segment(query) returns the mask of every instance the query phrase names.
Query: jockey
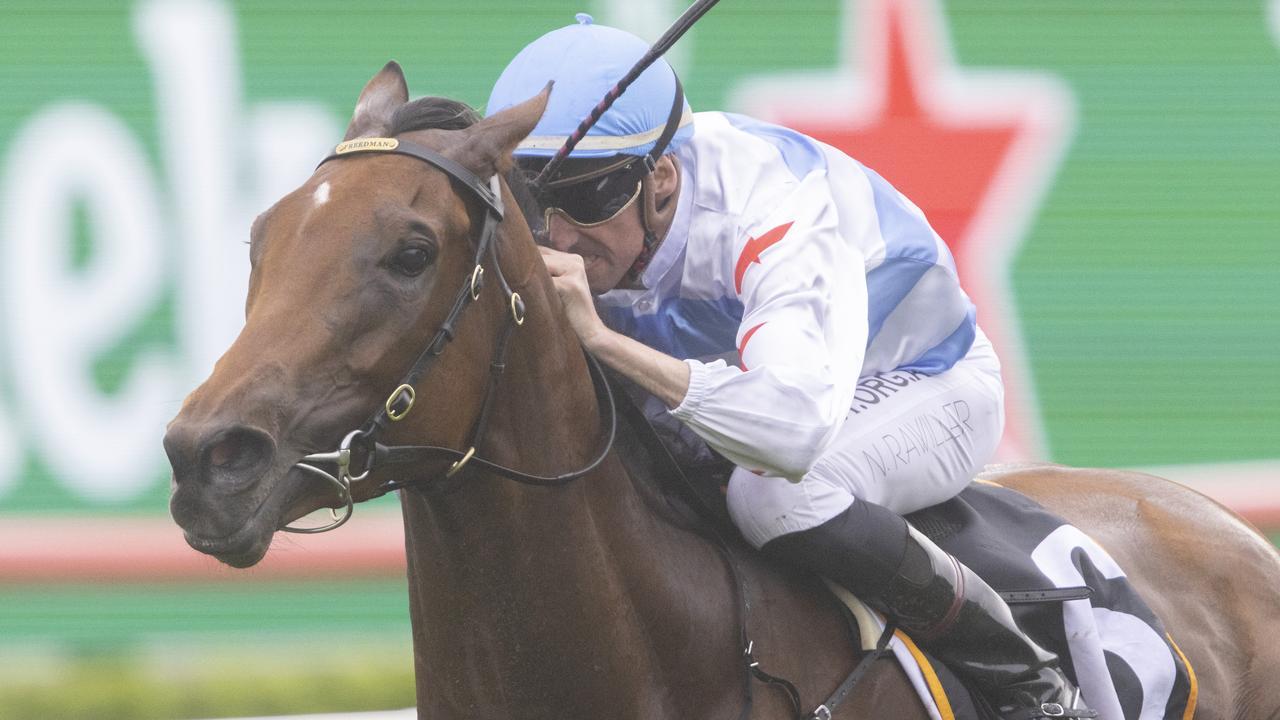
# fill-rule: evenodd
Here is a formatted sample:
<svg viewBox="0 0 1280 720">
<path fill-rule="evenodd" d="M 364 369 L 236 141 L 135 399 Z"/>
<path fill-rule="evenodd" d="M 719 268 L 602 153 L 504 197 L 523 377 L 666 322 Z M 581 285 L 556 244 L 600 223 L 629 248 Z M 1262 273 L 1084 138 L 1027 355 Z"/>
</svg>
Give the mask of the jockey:
<svg viewBox="0 0 1280 720">
<path fill-rule="evenodd" d="M 944 662 L 972 680 L 1004 717 L 1090 716 L 1073 708 L 1077 694 L 1052 654 L 1023 634 L 997 592 L 902 518 L 958 494 L 995 451 L 1004 423 L 999 359 L 975 322 L 975 308 L 960 287 L 952 255 L 918 208 L 877 174 L 834 148 L 785 128 L 726 112 L 691 113 L 673 69 L 660 59 L 636 80 L 582 140 L 538 198 L 545 212 L 543 257 L 576 334 L 591 353 L 666 404 L 662 412 L 736 465 L 728 486 L 729 513 L 747 540 L 773 558 L 810 569 L 844 586 L 890 617 Z M 649 48 L 641 39 L 594 23 L 584 13 L 576 24 L 548 33 L 523 49 L 502 72 L 488 102 L 489 115 L 519 103 L 555 82 L 545 114 L 515 155 L 526 172 L 538 172 L 601 98 Z"/>
</svg>

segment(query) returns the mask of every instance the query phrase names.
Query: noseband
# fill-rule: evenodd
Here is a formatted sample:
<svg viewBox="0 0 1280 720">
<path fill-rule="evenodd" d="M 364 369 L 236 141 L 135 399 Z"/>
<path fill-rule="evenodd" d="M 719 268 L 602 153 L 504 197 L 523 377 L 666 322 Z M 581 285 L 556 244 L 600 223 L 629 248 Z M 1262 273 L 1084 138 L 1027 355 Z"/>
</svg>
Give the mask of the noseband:
<svg viewBox="0 0 1280 720">
<path fill-rule="evenodd" d="M 346 506 L 343 516 L 332 510 L 334 521 L 319 528 L 282 527 L 283 532 L 318 533 L 332 530 L 344 524 L 354 512 L 351 484 L 366 479 L 375 467 L 452 458 L 453 463 L 442 477 L 451 477 L 469 464 L 482 467 L 495 474 L 527 485 L 561 486 L 594 470 L 610 452 L 616 432 L 616 409 L 611 389 L 596 359 L 586 354 L 593 382 L 606 401 L 610 423 L 602 449 L 584 468 L 552 477 L 527 474 L 475 456 L 489 416 L 494 388 L 505 367 L 505 354 L 512 331 L 525 321 L 525 306 L 520 295 L 512 290 L 501 271 L 495 235 L 504 213 L 498 176 L 494 175 L 486 185 L 474 173 L 454 161 L 422 145 L 395 138 L 360 138 L 339 144 L 320 164 L 358 154 L 397 154 L 417 158 L 456 180 L 484 205 L 485 215 L 475 246 L 474 263 L 454 299 L 450 311 L 400 383 L 364 425 L 346 434 L 336 451 L 306 455 L 293 466 L 331 483 Z M 489 383 L 466 451 L 436 446 L 385 446 L 376 439 L 392 423 L 402 420 L 413 408 L 416 397 L 415 386 L 453 338 L 460 315 L 480 294 L 484 283 L 486 255 L 506 297 L 510 314 L 499 333 L 491 361 Z M 401 488 L 422 486 L 440 478 L 429 478 L 402 482 L 389 481 L 374 489 L 371 499 Z M 357 475 L 351 471 L 355 452 L 363 454 Z M 332 474 L 318 465 L 334 464 Z"/>
</svg>

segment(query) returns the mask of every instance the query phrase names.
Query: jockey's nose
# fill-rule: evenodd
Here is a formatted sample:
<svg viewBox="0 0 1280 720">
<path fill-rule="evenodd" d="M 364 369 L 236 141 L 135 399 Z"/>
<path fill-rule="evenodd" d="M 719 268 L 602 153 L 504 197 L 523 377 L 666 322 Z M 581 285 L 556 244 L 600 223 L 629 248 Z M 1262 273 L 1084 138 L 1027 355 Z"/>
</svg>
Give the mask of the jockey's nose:
<svg viewBox="0 0 1280 720">
<path fill-rule="evenodd" d="M 557 214 L 552 213 L 547 229 L 548 237 L 547 242 L 549 247 L 560 252 L 570 252 L 572 248 L 576 246 L 580 238 L 578 230 L 571 223 L 567 222 Z"/>
<path fill-rule="evenodd" d="M 178 484 L 193 482 L 204 484 L 226 492 L 234 492 L 252 487 L 267 468 L 275 452 L 275 443 L 268 433 L 258 428 L 241 424 L 214 425 L 176 421 L 169 427 L 164 439 L 164 446 L 172 467 L 174 481 Z"/>
</svg>

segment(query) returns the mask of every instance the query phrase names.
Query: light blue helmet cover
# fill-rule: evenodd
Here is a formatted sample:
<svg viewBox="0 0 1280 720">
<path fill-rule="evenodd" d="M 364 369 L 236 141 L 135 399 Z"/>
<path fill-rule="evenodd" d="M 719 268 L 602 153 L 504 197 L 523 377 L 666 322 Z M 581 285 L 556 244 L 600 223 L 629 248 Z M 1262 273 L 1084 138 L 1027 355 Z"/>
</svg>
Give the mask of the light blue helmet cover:
<svg viewBox="0 0 1280 720">
<path fill-rule="evenodd" d="M 528 138 L 514 152 L 519 157 L 551 157 L 605 95 L 649 49 L 648 43 L 622 30 L 594 24 L 589 14 L 577 14 L 578 23 L 549 32 L 526 46 L 506 67 L 493 87 L 485 112 L 489 116 L 537 95 L 550 80 L 555 82 L 545 113 Z M 676 90 L 675 71 L 660 57 L 628 87 L 570 154 L 571 158 L 597 158 L 623 154 L 642 155 L 650 151 L 669 117 Z M 665 151 L 673 150 L 694 134 L 688 102 L 683 102 L 682 124 Z"/>
</svg>

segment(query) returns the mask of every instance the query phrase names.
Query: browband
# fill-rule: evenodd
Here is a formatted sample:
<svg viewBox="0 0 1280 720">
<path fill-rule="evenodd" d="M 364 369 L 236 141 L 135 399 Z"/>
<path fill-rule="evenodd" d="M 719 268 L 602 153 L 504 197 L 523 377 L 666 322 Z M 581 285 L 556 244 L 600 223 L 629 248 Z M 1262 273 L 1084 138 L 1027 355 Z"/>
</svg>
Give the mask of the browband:
<svg viewBox="0 0 1280 720">
<path fill-rule="evenodd" d="M 431 149 L 413 142 L 397 138 L 375 137 L 364 137 L 346 141 L 336 146 L 333 151 L 318 164 L 317 168 L 329 161 L 353 154 L 378 153 L 387 153 L 404 155 L 417 158 L 437 167 L 456 180 L 462 183 L 475 195 L 501 220 L 504 215 L 496 175 L 487 183 L 482 182 L 474 173 L 455 161 Z"/>
</svg>

